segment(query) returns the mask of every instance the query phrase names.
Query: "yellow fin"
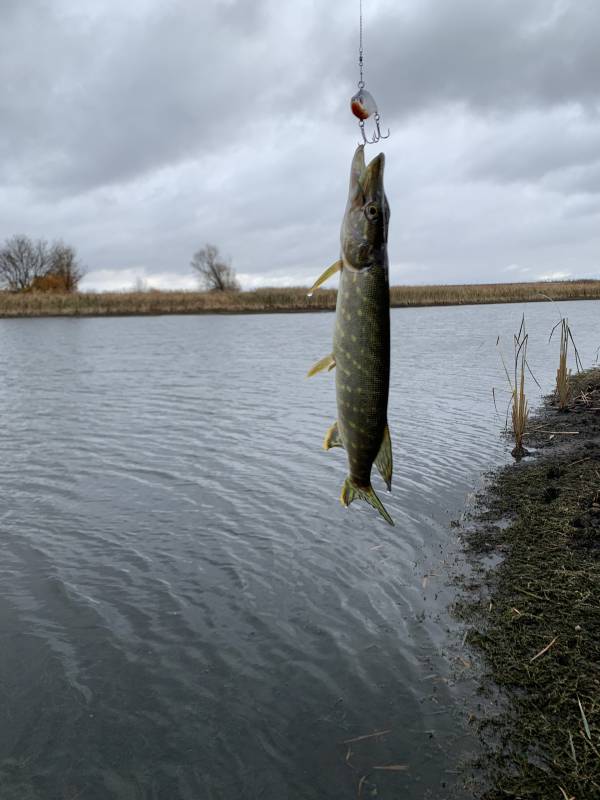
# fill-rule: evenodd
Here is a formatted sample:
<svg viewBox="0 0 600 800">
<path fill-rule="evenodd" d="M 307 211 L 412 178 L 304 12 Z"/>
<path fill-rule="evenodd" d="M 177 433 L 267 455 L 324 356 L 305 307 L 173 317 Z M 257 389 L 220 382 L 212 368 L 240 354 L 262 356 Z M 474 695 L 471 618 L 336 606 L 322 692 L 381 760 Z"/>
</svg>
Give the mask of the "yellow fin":
<svg viewBox="0 0 600 800">
<path fill-rule="evenodd" d="M 394 522 L 376 494 L 371 485 L 365 487 L 361 487 L 356 484 L 351 477 L 347 477 L 344 483 L 340 497 L 340 501 L 346 508 L 356 499 L 364 500 L 377 510 L 380 514 L 390 525 L 394 526 Z"/>
<path fill-rule="evenodd" d="M 311 297 L 315 289 L 317 288 L 326 281 L 337 272 L 342 269 L 342 261 L 338 260 L 324 271 L 321 275 L 309 290 L 308 297 Z"/>
<path fill-rule="evenodd" d="M 323 370 L 326 369 L 329 371 L 335 367 L 335 359 L 333 354 L 329 354 L 314 364 L 311 368 L 307 374 L 307 377 L 311 377 Z"/>
<path fill-rule="evenodd" d="M 386 424 L 379 452 L 375 460 L 375 464 L 387 486 L 388 491 L 391 491 L 391 482 L 392 478 L 393 464 L 390 433 L 388 425 Z"/>
<path fill-rule="evenodd" d="M 334 447 L 344 447 L 339 431 L 337 420 L 328 429 L 324 438 L 323 445 L 324 450 L 328 450 Z"/>
</svg>

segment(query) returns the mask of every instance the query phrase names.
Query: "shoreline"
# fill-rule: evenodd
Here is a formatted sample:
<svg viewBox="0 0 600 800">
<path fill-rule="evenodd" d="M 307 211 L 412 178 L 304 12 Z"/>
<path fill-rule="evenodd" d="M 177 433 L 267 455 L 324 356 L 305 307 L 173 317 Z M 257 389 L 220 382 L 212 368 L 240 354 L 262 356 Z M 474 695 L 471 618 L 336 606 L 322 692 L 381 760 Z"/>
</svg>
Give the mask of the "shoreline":
<svg viewBox="0 0 600 800">
<path fill-rule="evenodd" d="M 483 754 L 474 765 L 483 780 L 481 799 L 490 800 L 554 797 L 567 800 L 600 797 L 600 484 L 600 368 L 593 368 L 571 378 L 572 400 L 568 410 L 560 414 L 549 397 L 529 424 L 528 444 L 534 454 L 494 472 L 463 527 L 462 537 L 473 574 L 461 582 L 461 597 L 454 611 L 468 626 L 466 642 L 481 665 L 478 679 L 481 702 L 474 723 L 482 738 Z"/>
<path fill-rule="evenodd" d="M 309 298 L 305 287 L 283 289 L 269 288 L 237 292 L 148 291 L 140 292 L 84 292 L 68 294 L 49 292 L 0 293 L 0 318 L 56 317 L 149 316 L 216 314 L 249 314 L 312 313 L 335 310 L 337 295 L 336 289 L 319 289 Z M 419 286 L 390 286 L 390 308 L 418 308 L 506 304 L 555 301 L 588 300 L 600 300 L 600 280 L 582 280 L 527 283 Z"/>
</svg>

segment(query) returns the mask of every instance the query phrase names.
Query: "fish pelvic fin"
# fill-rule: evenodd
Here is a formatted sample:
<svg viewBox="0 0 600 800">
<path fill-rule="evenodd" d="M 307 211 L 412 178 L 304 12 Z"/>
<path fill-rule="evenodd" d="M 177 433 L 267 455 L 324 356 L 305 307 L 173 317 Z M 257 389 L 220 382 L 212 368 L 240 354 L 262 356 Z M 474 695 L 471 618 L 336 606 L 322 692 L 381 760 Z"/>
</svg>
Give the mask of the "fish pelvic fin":
<svg viewBox="0 0 600 800">
<path fill-rule="evenodd" d="M 364 487 L 358 486 L 351 477 L 347 477 L 343 485 L 340 497 L 340 501 L 346 508 L 356 499 L 364 500 L 375 508 L 388 524 L 394 526 L 394 522 L 379 499 L 371 485 Z"/>
<path fill-rule="evenodd" d="M 306 377 L 311 377 L 321 371 L 326 369 L 330 372 L 336 365 L 335 359 L 332 353 L 328 355 L 316 362 L 311 368 L 308 372 Z"/>
<path fill-rule="evenodd" d="M 308 291 L 308 297 L 311 297 L 315 290 L 325 282 L 336 273 L 342 269 L 342 260 L 340 259 L 327 268 Z"/>
<path fill-rule="evenodd" d="M 374 463 L 386 484 L 388 491 L 391 491 L 391 486 L 393 467 L 393 463 L 391 443 L 391 439 L 388 426 L 386 423 L 380 449 Z"/>
<path fill-rule="evenodd" d="M 324 438 L 323 445 L 323 449 L 328 450 L 335 447 L 344 447 L 339 430 L 337 420 L 328 429 Z"/>
</svg>

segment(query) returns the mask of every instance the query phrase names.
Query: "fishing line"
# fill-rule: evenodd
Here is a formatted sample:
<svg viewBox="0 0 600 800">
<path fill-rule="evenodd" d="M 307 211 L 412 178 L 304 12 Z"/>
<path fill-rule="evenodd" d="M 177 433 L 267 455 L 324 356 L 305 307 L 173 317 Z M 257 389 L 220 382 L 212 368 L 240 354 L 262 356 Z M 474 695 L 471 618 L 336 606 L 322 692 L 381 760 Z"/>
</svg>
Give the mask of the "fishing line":
<svg viewBox="0 0 600 800">
<path fill-rule="evenodd" d="M 390 136 L 390 132 L 388 128 L 387 134 L 382 134 L 380 126 L 380 115 L 378 111 L 377 105 L 371 93 L 365 89 L 364 72 L 363 24 L 363 15 L 362 0 L 359 0 L 359 60 L 358 58 L 359 72 L 358 91 L 351 99 L 351 108 L 352 112 L 358 119 L 362 137 L 364 144 L 375 143 Z M 376 125 L 371 139 L 368 138 L 365 132 L 365 120 L 372 116 Z"/>
</svg>

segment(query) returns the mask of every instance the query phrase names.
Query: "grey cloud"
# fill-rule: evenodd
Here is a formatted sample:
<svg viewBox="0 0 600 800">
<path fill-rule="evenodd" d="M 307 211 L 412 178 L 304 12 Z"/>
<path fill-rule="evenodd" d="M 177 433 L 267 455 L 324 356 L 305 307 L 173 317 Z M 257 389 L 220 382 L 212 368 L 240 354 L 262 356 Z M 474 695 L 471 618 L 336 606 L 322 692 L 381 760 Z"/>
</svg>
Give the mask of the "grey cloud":
<svg viewBox="0 0 600 800">
<path fill-rule="evenodd" d="M 591 117 L 569 109 L 561 113 L 529 113 L 497 121 L 479 141 L 479 146 L 469 159 L 468 173 L 476 178 L 486 178 L 507 182 L 517 181 L 531 182 L 540 181 L 559 172 L 592 164 L 597 160 L 600 149 L 600 118 Z"/>
<path fill-rule="evenodd" d="M 258 137 L 265 126 L 283 124 L 295 115 L 302 120 L 343 114 L 356 72 L 356 20 L 344 4 L 326 4 L 315 13 L 308 4 L 283 5 L 271 0 L 224 0 L 214 3 L 190 4 L 181 0 L 167 5 L 142 3 L 140 13 L 69 14 L 66 0 L 51 6 L 34 1 L 10 13 L 3 9 L 3 74 L 9 75 L 9 89 L 0 96 L 0 110 L 7 123 L 0 135 L 0 152 L 11 160 L 4 168 L 5 179 L 23 179 L 47 191 L 77 192 L 116 182 L 130 181 L 150 170 L 173 164 L 230 143 Z M 375 91 L 384 119 L 398 125 L 404 116 L 444 103 L 458 103 L 487 112 L 532 104 L 540 106 L 576 102 L 590 105 L 598 100 L 600 8 L 590 0 L 549 4 L 546 0 L 452 0 L 415 0 L 407 4 L 388 3 L 366 23 L 367 84 Z"/>
<path fill-rule="evenodd" d="M 60 13 L 45 7 L 40 18 L 34 5 L 21 15 L 16 31 L 5 30 L 7 67 L 16 91 L 4 93 L 3 116 L 10 122 L 0 135 L 0 151 L 11 155 L 10 176 L 26 177 L 32 185 L 52 191 L 82 191 L 106 184 L 131 180 L 147 171 L 176 163 L 234 142 L 259 136 L 264 128 L 315 102 L 315 93 L 325 90 L 322 85 L 308 89 L 319 67 L 306 47 L 307 57 L 296 66 L 295 51 L 302 52 L 312 33 L 311 24 L 294 30 L 295 16 L 271 0 L 249 3 L 190 4 L 180 0 L 138 17 L 121 14 L 98 17 L 86 25 L 78 18 L 64 25 Z M 10 42 L 27 36 L 27 52 L 18 68 L 10 64 Z M 292 50 L 279 35 L 278 22 L 289 27 Z M 46 53 L 42 42 L 52 43 Z"/>
<path fill-rule="evenodd" d="M 0 239 L 18 230 L 51 239 L 61 236 L 76 244 L 89 270 L 109 274 L 188 274 L 191 253 L 206 241 L 216 241 L 242 274 L 280 281 L 312 278 L 337 256 L 349 160 L 359 132 L 347 106 L 357 78 L 357 8 L 345 0 L 317 4 L 302 0 L 287 5 L 274 0 L 133 1 L 108 6 L 103 0 L 4 1 L 0 7 L 0 181 Z M 386 185 L 392 208 L 390 251 L 393 279 L 453 281 L 504 278 L 506 265 L 516 263 L 533 272 L 598 270 L 595 254 L 600 247 L 594 204 L 574 201 L 597 190 L 600 125 L 597 111 L 600 8 L 590 0 L 557 3 L 549 0 L 365 0 L 366 79 L 393 134 L 382 146 L 387 155 Z"/>
<path fill-rule="evenodd" d="M 565 171 L 547 181 L 548 186 L 565 195 L 600 195 L 600 159 L 596 159 L 594 163 L 587 164 L 583 167 L 577 166 L 571 169 Z M 585 213 L 590 213 L 591 206 L 587 204 Z M 583 209 L 584 205 L 579 207 Z M 598 207 L 595 212 L 598 213 Z"/>
<path fill-rule="evenodd" d="M 597 79 L 600 68 L 600 6 L 593 0 L 566 0 L 562 2 L 543 0 L 455 0 L 448 2 L 422 0 L 418 3 L 389 5 L 385 19 L 368 37 L 369 74 L 387 108 L 392 108 L 398 117 L 440 103 L 459 103 L 484 112 L 500 109 L 504 111 L 526 106 L 543 107 L 575 103 L 594 107 L 600 99 L 600 86 Z"/>
</svg>

